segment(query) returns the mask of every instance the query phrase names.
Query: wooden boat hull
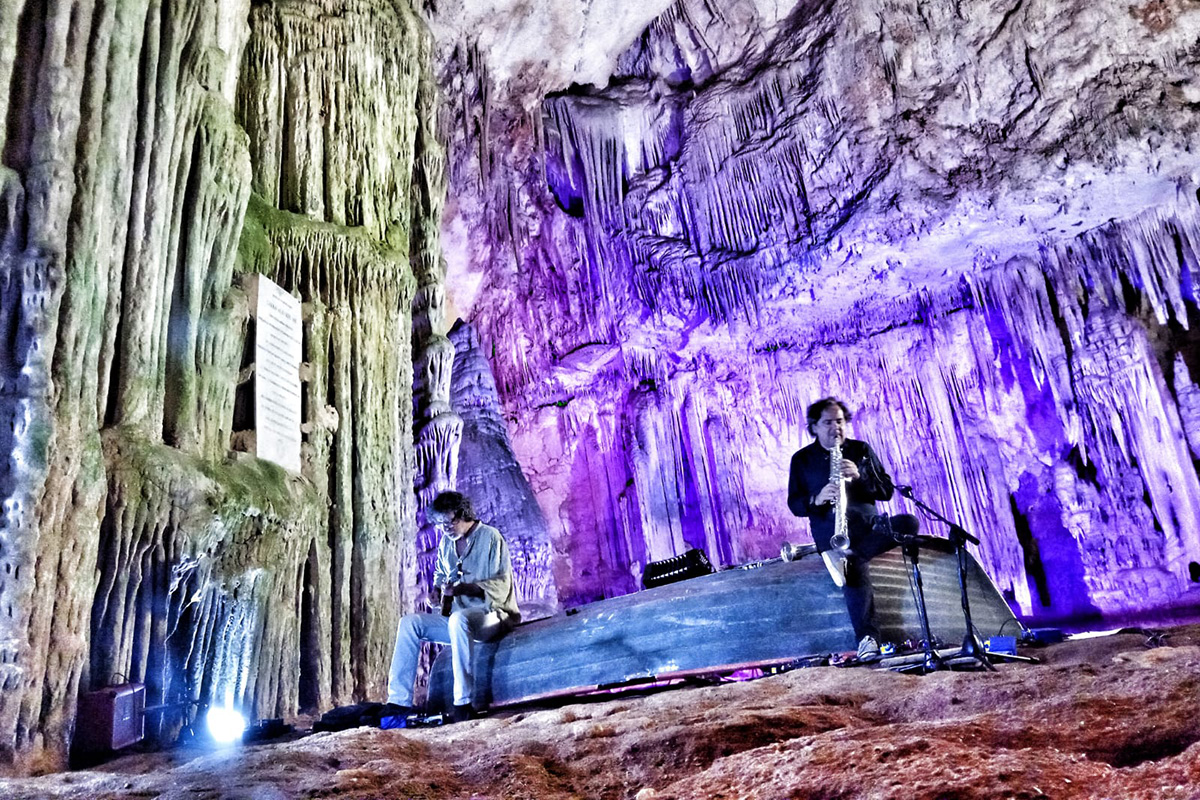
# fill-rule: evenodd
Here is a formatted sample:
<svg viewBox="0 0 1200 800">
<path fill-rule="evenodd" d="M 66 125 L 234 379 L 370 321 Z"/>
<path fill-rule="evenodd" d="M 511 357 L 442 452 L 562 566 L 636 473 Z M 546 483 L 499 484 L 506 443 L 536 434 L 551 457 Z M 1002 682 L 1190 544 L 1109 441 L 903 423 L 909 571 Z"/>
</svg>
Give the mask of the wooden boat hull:
<svg viewBox="0 0 1200 800">
<path fill-rule="evenodd" d="M 742 567 L 592 603 L 575 611 L 521 625 L 497 643 L 477 644 L 474 655 L 477 705 L 501 706 L 655 680 L 699 674 L 717 674 L 854 649 L 856 644 L 840 590 L 834 585 L 819 555 L 792 562 L 772 561 L 753 568 Z M 907 562 L 897 548 L 876 558 L 869 564 L 875 590 L 876 620 L 885 641 L 921 640 L 921 629 Z M 946 644 L 960 643 L 966 634 L 958 581 L 956 555 L 936 542 L 921 548 L 919 562 L 932 634 Z M 972 615 L 978 632 L 984 637 L 1015 630 L 1015 616 L 974 558 L 968 557 L 967 579 Z M 434 711 L 451 703 L 449 651 L 446 647 L 435 662 L 430 681 L 429 708 Z"/>
</svg>

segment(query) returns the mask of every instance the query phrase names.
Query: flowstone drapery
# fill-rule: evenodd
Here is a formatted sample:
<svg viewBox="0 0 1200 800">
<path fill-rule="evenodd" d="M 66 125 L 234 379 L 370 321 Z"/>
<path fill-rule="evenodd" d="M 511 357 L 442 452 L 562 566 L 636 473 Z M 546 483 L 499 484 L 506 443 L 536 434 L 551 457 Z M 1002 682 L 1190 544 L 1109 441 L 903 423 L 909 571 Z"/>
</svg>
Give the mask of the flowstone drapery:
<svg viewBox="0 0 1200 800">
<path fill-rule="evenodd" d="M 411 577 L 415 556 L 412 528 L 412 460 L 398 444 L 412 441 L 411 417 L 405 414 L 410 380 L 408 311 L 415 285 L 407 260 L 360 229 L 351 229 L 269 209 L 256 199 L 247 215 L 246 233 L 268 247 L 244 250 L 248 263 L 305 300 L 305 407 L 309 409 L 303 453 L 304 473 L 329 506 L 318 528 L 324 541 L 312 544 L 307 579 L 316 583 L 305 597 L 315 640 L 330 645 L 304 648 L 309 657 L 329 660 L 331 682 L 301 685 L 313 696 L 300 698 L 305 709 L 381 695 L 401 600 L 412 602 L 411 596 L 397 598 L 397 576 Z"/>
<path fill-rule="evenodd" d="M 253 717 L 273 717 L 381 695 L 397 614 L 412 603 L 416 583 L 411 406 L 411 305 L 416 287 L 409 256 L 415 229 L 437 229 L 439 207 L 414 200 L 414 183 L 437 193 L 441 173 L 417 179 L 418 167 L 441 157 L 428 130 L 419 139 L 416 106 L 432 106 L 434 87 L 427 81 L 428 34 L 407 3 L 328 0 L 8 4 L 0 12 L 0 233 L 0 413 L 4 418 L 0 486 L 5 512 L 0 537 L 0 757 L 6 770 L 35 771 L 62 766 L 68 753 L 78 692 L 126 680 L 146 682 L 149 705 L 167 705 L 149 719 L 149 735 L 162 741 L 208 706 L 230 705 Z M 304 302 L 304 440 L 302 476 L 230 451 L 250 324 L 244 278 L 255 271 L 271 278 Z"/>
<path fill-rule="evenodd" d="M 328 564 L 328 545 L 321 531 L 323 503 L 310 484 L 269 463 L 250 460 L 226 464 L 202 459 L 141 437 L 129 428 L 110 428 L 102 434 L 110 484 L 100 534 L 97 571 L 99 579 L 91 616 L 90 659 L 84 685 L 103 686 L 134 680 L 146 683 L 150 705 L 167 705 L 147 719 L 147 734 L 152 741 L 171 742 L 183 723 L 195 717 L 195 705 L 235 708 L 256 719 L 296 714 L 298 689 L 302 684 L 315 695 L 303 699 L 314 704 L 329 702 L 329 648 L 304 649 L 301 640 L 305 626 L 319 625 L 314 634 L 329 639 L 321 618 L 300 614 L 304 583 L 320 577 L 312 572 Z M 309 602 L 321 602 L 323 597 L 309 591 Z"/>
</svg>

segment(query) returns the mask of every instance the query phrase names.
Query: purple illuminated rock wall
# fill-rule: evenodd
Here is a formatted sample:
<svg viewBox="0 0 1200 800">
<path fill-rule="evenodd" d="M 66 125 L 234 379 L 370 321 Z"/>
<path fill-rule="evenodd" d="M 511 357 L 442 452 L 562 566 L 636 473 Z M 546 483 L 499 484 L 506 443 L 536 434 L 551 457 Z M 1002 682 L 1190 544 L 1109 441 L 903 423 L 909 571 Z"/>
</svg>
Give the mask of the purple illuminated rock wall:
<svg viewBox="0 0 1200 800">
<path fill-rule="evenodd" d="M 474 330 L 461 321 L 447 334 L 455 349 L 450 401 L 463 423 L 456 488 L 470 497 L 480 518 L 498 527 L 508 543 L 522 616 L 526 621 L 551 615 L 558 610 L 558 598 L 553 579 L 551 545 L 545 520 L 513 450 L 501 411 L 493 377 Z"/>
<path fill-rule="evenodd" d="M 511 426 L 514 447 L 550 524 L 559 597 L 567 605 L 635 589 L 644 563 L 700 546 L 721 565 L 768 557 L 808 533 L 785 507 L 787 460 L 802 443 L 803 407 L 823 394 L 838 393 L 859 411 L 853 433 L 874 443 L 895 476 L 982 538 L 978 556 L 1020 613 L 1044 619 L 1123 614 L 1198 601 L 1190 566 L 1200 560 L 1200 516 L 1196 250 L 1200 243 L 1195 142 L 1200 12 L 1175 4 L 818 2 L 798 5 L 680 0 L 665 11 L 618 58 L 607 86 L 564 86 L 535 106 L 516 80 L 491 75 L 488 55 L 466 45 L 441 50 L 452 189 L 444 224 L 451 296 L 480 331 Z"/>
</svg>

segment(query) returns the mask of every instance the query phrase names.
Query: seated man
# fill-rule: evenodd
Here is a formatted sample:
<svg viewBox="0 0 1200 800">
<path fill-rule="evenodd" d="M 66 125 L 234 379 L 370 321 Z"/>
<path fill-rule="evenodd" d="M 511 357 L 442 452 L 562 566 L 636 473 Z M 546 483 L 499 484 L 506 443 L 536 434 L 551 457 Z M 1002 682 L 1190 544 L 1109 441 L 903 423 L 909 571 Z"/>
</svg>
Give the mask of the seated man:
<svg viewBox="0 0 1200 800">
<path fill-rule="evenodd" d="M 434 499 L 426 514 L 427 521 L 441 532 L 434 577 L 434 587 L 442 595 L 442 613 L 417 613 L 406 615 L 400 622 L 389 676 L 388 702 L 383 715 L 401 717 L 412 712 L 414 679 L 422 640 L 450 644 L 452 654 L 453 688 L 453 708 L 449 716 L 452 723 L 468 719 L 476 713 L 471 704 L 473 693 L 472 656 L 473 642 L 497 640 L 520 621 L 513 583 L 510 558 L 506 542 L 496 529 L 479 521 L 469 499 L 457 492 L 443 492 Z"/>
<path fill-rule="evenodd" d="M 830 567 L 836 582 L 843 566 L 840 585 L 858 644 L 858 658 L 871 661 L 879 657 L 879 633 L 874 620 L 874 599 L 868 566 L 869 560 L 897 545 L 889 532 L 893 525 L 898 532 L 915 536 L 920 522 L 911 515 L 896 515 L 888 525 L 886 517 L 881 519 L 875 502 L 891 500 L 894 490 L 893 481 L 868 443 L 846 438 L 846 426 L 852 416 L 846 405 L 835 397 L 826 397 L 808 407 L 806 417 L 808 431 L 817 440 L 793 454 L 790 467 L 788 505 L 795 516 L 808 517 L 814 541 L 819 552 L 831 551 L 839 502 L 844 504 L 843 508 L 850 546 L 837 557 L 842 567 Z M 839 449 L 843 458 L 840 465 L 831 464 L 831 453 Z"/>
</svg>

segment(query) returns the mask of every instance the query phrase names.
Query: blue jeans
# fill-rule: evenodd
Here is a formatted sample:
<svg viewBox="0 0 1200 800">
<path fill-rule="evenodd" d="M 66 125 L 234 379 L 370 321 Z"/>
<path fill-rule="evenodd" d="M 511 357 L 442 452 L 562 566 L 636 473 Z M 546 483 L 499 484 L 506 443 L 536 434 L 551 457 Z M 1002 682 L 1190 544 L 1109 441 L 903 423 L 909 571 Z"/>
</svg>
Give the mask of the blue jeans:
<svg viewBox="0 0 1200 800">
<path fill-rule="evenodd" d="M 454 705 L 461 705 L 471 702 L 474 689 L 472 666 L 473 645 L 475 641 L 489 641 L 502 635 L 509 629 L 497 613 L 482 607 L 473 607 L 453 612 L 448 618 L 432 613 L 409 614 L 402 618 L 398 626 L 397 637 L 389 674 L 388 702 L 404 706 L 413 706 L 413 686 L 422 640 L 450 645 L 452 653 Z"/>
</svg>

